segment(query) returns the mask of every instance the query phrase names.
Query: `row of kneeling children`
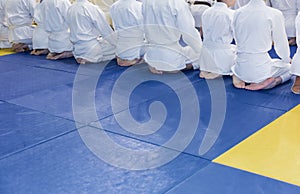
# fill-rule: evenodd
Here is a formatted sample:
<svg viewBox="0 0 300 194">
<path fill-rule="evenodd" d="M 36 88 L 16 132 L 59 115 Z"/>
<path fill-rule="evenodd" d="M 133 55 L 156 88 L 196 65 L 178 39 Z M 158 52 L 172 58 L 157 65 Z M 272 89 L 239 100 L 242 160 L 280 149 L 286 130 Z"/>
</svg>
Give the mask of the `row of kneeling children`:
<svg viewBox="0 0 300 194">
<path fill-rule="evenodd" d="M 116 58 L 119 65 L 126 66 L 138 64 L 144 60 L 149 66 L 150 72 L 160 74 L 167 72 L 175 72 L 187 69 L 200 69 L 200 78 L 213 79 L 226 75 L 232 75 L 234 87 L 252 90 L 269 89 L 290 79 L 292 74 L 297 75 L 292 90 L 296 94 L 300 93 L 300 60 L 297 52 L 291 64 L 289 44 L 295 44 L 296 30 L 299 18 L 291 19 L 296 16 L 300 4 L 295 0 L 267 0 L 267 4 L 264 0 L 221 0 L 204 2 L 206 8 L 200 13 L 201 23 L 196 19 L 197 8 L 204 1 L 166 0 L 119 0 L 113 3 L 110 9 L 113 29 L 109 24 L 103 11 L 90 0 L 78 0 L 72 4 L 69 0 L 42 0 L 38 3 L 34 0 L 0 0 L 1 18 L 1 47 L 11 46 L 16 52 L 20 52 L 33 49 L 31 54 L 35 55 L 46 54 L 47 59 L 53 60 L 70 57 L 74 57 L 79 64 L 95 63 Z M 273 46 L 280 59 L 271 59 L 268 52 Z M 3 38 L 7 29 L 8 41 Z M 297 11 L 285 11 L 289 8 Z M 32 27 L 33 19 L 36 25 Z M 239 8 L 234 10 L 229 7 Z M 200 33 L 195 27 L 199 27 Z"/>
</svg>

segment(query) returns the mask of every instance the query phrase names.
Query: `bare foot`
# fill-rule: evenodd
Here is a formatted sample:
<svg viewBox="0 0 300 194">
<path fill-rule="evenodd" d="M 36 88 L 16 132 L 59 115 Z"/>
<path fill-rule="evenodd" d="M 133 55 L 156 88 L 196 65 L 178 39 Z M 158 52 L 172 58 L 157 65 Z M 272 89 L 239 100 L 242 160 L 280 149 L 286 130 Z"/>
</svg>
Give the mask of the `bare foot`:
<svg viewBox="0 0 300 194">
<path fill-rule="evenodd" d="M 214 79 L 222 77 L 222 75 L 215 73 L 203 71 L 202 70 L 199 76 L 202 78 L 207 79 Z"/>
<path fill-rule="evenodd" d="M 72 51 L 65 51 L 61 53 L 60 53 L 53 57 L 53 61 L 54 60 L 60 59 L 73 57 L 73 55 Z"/>
<path fill-rule="evenodd" d="M 51 52 L 47 54 L 46 59 L 50 59 L 50 60 L 58 53 L 55 53 Z"/>
<path fill-rule="evenodd" d="M 234 87 L 242 89 L 246 88 L 245 87 L 245 82 L 241 80 L 237 77 L 234 75 L 232 77 Z"/>
<path fill-rule="evenodd" d="M 24 46 L 26 44 L 20 43 L 13 43 L 12 45 L 12 49 L 15 50 L 20 48 Z"/>
<path fill-rule="evenodd" d="M 296 76 L 295 82 L 294 83 L 291 89 L 294 94 L 300 94 L 300 76 Z"/>
<path fill-rule="evenodd" d="M 65 51 L 61 53 L 49 53 L 46 58 L 51 60 L 55 60 L 59 59 L 68 58 L 72 57 L 73 55 L 72 51 Z"/>
<path fill-rule="evenodd" d="M 45 55 L 49 53 L 49 50 L 47 49 L 37 49 L 35 55 Z"/>
<path fill-rule="evenodd" d="M 210 73 L 206 71 L 201 71 L 199 75 L 200 78 L 204 78 L 205 80 L 205 77 Z"/>
<path fill-rule="evenodd" d="M 280 77 L 276 77 L 274 82 L 263 89 L 270 89 L 282 83 L 282 78 Z"/>
<path fill-rule="evenodd" d="M 49 53 L 49 50 L 47 49 L 34 49 L 33 52 L 32 50 L 30 54 L 33 55 L 45 55 Z"/>
<path fill-rule="evenodd" d="M 82 65 L 89 63 L 93 63 L 85 59 L 81 58 L 76 58 L 77 63 L 81 64 Z"/>
<path fill-rule="evenodd" d="M 269 78 L 262 82 L 258 83 L 253 83 L 245 87 L 245 89 L 250 90 L 254 90 L 269 89 L 274 87 L 280 83 L 277 82 L 279 82 L 278 78 L 276 81 L 276 79 L 272 77 L 270 78 Z"/>
<path fill-rule="evenodd" d="M 163 71 L 158 70 L 153 67 L 149 66 L 149 69 L 151 73 L 156 74 L 161 74 L 159 75 L 163 74 Z"/>
<path fill-rule="evenodd" d="M 131 66 L 139 63 L 142 59 L 140 58 L 141 59 L 128 60 L 122 59 L 118 57 L 117 56 L 117 61 L 118 65 L 126 67 L 127 66 Z"/>
<path fill-rule="evenodd" d="M 81 61 L 84 59 L 80 58 L 76 58 L 76 62 L 79 64 L 81 64 Z"/>
<path fill-rule="evenodd" d="M 27 47 L 25 48 L 20 48 L 13 50 L 18 53 L 28 51 L 30 49 Z"/>
<path fill-rule="evenodd" d="M 29 50 L 29 49 L 28 45 L 27 45 L 23 43 L 13 43 L 12 48 L 13 51 L 18 52 L 24 52 L 28 50 Z"/>
<path fill-rule="evenodd" d="M 35 49 L 31 51 L 30 54 L 32 55 L 36 55 L 36 50 Z"/>
</svg>

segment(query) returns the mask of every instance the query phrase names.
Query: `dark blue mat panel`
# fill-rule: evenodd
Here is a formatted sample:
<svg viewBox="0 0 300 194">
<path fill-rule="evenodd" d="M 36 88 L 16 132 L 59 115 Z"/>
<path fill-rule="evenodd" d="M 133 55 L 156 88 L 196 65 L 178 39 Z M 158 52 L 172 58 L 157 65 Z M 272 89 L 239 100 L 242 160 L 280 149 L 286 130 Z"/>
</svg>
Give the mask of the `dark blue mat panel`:
<svg viewBox="0 0 300 194">
<path fill-rule="evenodd" d="M 242 103 L 248 104 L 251 105 L 264 107 L 268 108 L 281 110 L 286 111 L 290 110 L 292 108 L 300 103 L 300 98 L 298 98 L 298 96 L 293 94 L 290 89 L 292 85 L 294 77 L 292 80 L 268 90 L 254 91 L 250 91 L 242 89 L 237 89 L 233 87 L 232 83 L 232 79 L 229 77 L 225 77 L 224 82 L 226 86 L 227 95 L 233 98 L 232 100 Z"/>
<path fill-rule="evenodd" d="M 180 154 L 176 159 L 163 166 L 150 170 L 132 171 L 114 167 L 102 161 L 90 152 L 80 138 L 78 132 L 72 132 L 63 136 L 7 158 L 0 160 L 0 193 L 9 193 L 13 194 L 26 193 L 124 193 L 138 193 L 164 193 L 193 174 L 196 171 L 206 166 L 210 162 L 195 157 L 184 154 Z M 138 149 L 144 149 L 155 148 L 156 146 L 137 141 L 121 136 L 109 134 L 116 143 L 121 142 L 131 147 L 136 145 Z"/>
<path fill-rule="evenodd" d="M 26 65 L 15 63 L 11 61 L 5 62 L 1 61 L 1 56 L 0 59 L 0 76 L 2 72 L 3 73 L 12 71 L 16 71 L 27 67 L 27 65 Z"/>
<path fill-rule="evenodd" d="M 266 194 L 270 193 L 275 194 L 296 194 L 300 193 L 300 187 L 289 184 L 265 177 L 228 167 L 217 164 L 212 163 L 204 168 L 200 170 L 195 174 L 168 192 L 166 193 L 171 194 L 180 194 L 184 193 L 193 194 L 245 194 Z"/>
<path fill-rule="evenodd" d="M 130 98 L 130 102 L 135 105 L 126 110 L 115 114 L 99 121 L 89 124 L 95 127 L 100 127 L 106 130 L 124 135 L 144 141 L 162 145 L 170 139 L 177 132 L 182 114 L 188 112 L 189 122 L 200 122 L 196 127 L 196 131 L 190 144 L 184 152 L 198 156 L 199 148 L 203 140 L 204 136 L 208 130 L 214 132 L 215 141 L 209 151 L 200 157 L 211 160 L 238 143 L 277 118 L 286 112 L 284 110 L 269 108 L 263 104 L 258 102 L 259 106 L 253 105 L 247 101 L 243 102 L 244 96 L 250 96 L 250 101 L 253 101 L 253 96 L 249 95 L 249 91 L 242 90 L 235 93 L 225 91 L 223 99 L 219 89 L 211 87 L 209 91 L 207 83 L 203 80 L 197 82 L 193 82 L 193 86 L 197 94 L 198 102 L 193 100 L 188 94 L 187 97 L 191 99 L 185 104 L 178 98 L 177 92 L 189 94 L 186 91 L 187 87 L 174 90 L 158 84 L 156 87 L 162 91 L 161 95 L 153 98 L 144 103 L 136 104 L 137 99 L 141 99 L 143 94 L 145 99 L 151 95 L 152 90 L 140 90 L 137 88 Z M 164 117 L 164 112 L 158 112 L 154 113 L 158 118 L 156 123 L 163 122 L 160 130 L 152 129 L 153 133 L 146 135 L 141 135 L 137 133 L 133 133 L 129 128 L 125 128 L 119 124 L 118 118 L 129 122 L 131 118 L 145 126 L 140 128 L 140 132 L 149 128 L 145 123 L 152 119 L 148 109 L 154 101 L 163 103 L 167 111 L 165 122 L 158 120 Z M 208 129 L 210 121 L 217 117 L 224 117 L 224 120 L 218 120 L 220 129 L 219 131 Z M 272 95 L 257 93 L 251 93 L 258 98 L 266 97 L 270 99 Z M 211 101 L 213 95 L 218 94 L 222 99 L 217 98 L 216 103 Z M 218 105 L 213 116 L 212 114 L 212 103 Z M 226 111 L 222 114 L 222 108 L 218 106 L 221 101 Z M 197 107 L 197 102 L 200 109 L 200 115 L 193 107 Z M 190 131 L 190 124 L 186 123 L 186 132 Z M 192 107 L 191 109 L 185 110 L 186 107 Z M 182 135 L 183 139 L 185 134 Z M 129 114 L 124 113 L 129 112 Z"/>
<path fill-rule="evenodd" d="M 228 105 L 225 120 L 220 134 L 215 134 L 219 136 L 210 151 L 202 157 L 212 160 L 227 150 L 277 118 L 285 112 L 261 107 L 255 107 L 248 105 L 235 103 L 235 105 Z M 173 110 L 172 114 L 168 115 L 170 117 L 164 125 L 155 133 L 148 136 L 142 136 L 133 134 L 120 127 L 114 116 L 113 116 L 100 120 L 101 126 L 106 130 L 125 135 L 145 141 L 161 145 L 171 138 L 175 134 L 178 127 L 178 114 L 180 114 L 180 110 Z M 204 115 L 197 128 L 197 130 L 193 140 L 185 151 L 187 153 L 199 156 L 198 151 L 208 126 L 207 120 L 209 119 L 210 111 L 202 114 Z M 148 111 L 149 103 L 147 104 L 142 104 L 136 108 L 130 110 L 133 115 L 137 120 L 144 121 L 148 119 L 149 117 Z M 98 126 L 98 121 L 90 124 L 96 127 Z M 171 117 L 175 115 L 175 117 Z"/>
<path fill-rule="evenodd" d="M 72 120 L 74 120 L 73 113 L 72 97 L 72 93 L 77 91 L 73 88 L 73 84 L 69 84 L 65 85 L 61 85 L 48 89 L 46 89 L 35 92 L 16 98 L 9 100 L 9 102 L 15 104 L 36 110 L 41 111 L 60 117 Z M 99 119 L 104 118 L 113 114 L 111 108 L 110 100 L 111 100 L 110 95 L 107 95 L 113 86 L 113 82 L 107 78 L 104 83 L 103 79 L 97 86 L 96 91 L 92 90 L 85 90 L 85 94 L 79 94 L 82 95 L 88 95 L 90 94 L 94 96 L 93 100 L 94 99 L 97 105 L 96 110 L 99 116 Z M 89 79 L 81 81 L 81 84 L 83 88 L 89 83 Z M 118 111 L 124 110 L 123 108 Z"/>
<path fill-rule="evenodd" d="M 215 158 L 300 103 L 300 98 L 290 92 L 292 80 L 271 90 L 259 91 L 247 91 L 233 87 L 231 77 L 227 76 L 223 79 L 208 81 L 199 78 L 199 71 L 188 71 L 177 74 L 152 75 L 145 64 L 129 67 L 116 66 L 116 60 L 95 64 L 79 66 L 73 58 L 55 61 L 46 60 L 44 56 L 32 56 L 26 52 L 0 57 L 0 193 L 142 193 L 202 193 L 206 194 L 265 193 L 300 193 L 299 188 L 282 182 L 210 162 Z M 113 166 L 101 160 L 89 150 L 80 137 L 79 133 L 83 128 L 104 132 L 119 146 L 135 150 L 151 150 L 163 147 L 180 155 L 165 165 L 149 170 L 127 170 Z M 95 108 L 96 116 L 80 125 L 77 114 L 89 117 Z M 118 152 L 111 151 L 109 146 L 107 153 L 117 161 L 124 159 Z M 132 159 L 128 164 L 134 164 L 137 160 L 129 151 L 127 158 Z M 172 144 L 166 144 L 175 136 L 180 138 Z M 204 152 L 198 152 L 204 145 L 209 148 Z M 183 142 L 188 142 L 182 151 L 179 147 Z M 146 124 L 150 121 L 151 125 L 144 127 L 135 123 Z M 295 53 L 296 47 L 291 47 L 291 55 Z M 107 141 L 103 138 L 99 140 L 100 145 Z M 276 53 L 272 49 L 271 55 L 276 58 Z M 124 122 L 129 125 L 125 128 L 120 122 Z M 153 160 L 144 160 L 150 164 Z M 185 122 L 180 121 L 184 115 Z M 89 127 L 81 127 L 89 124 Z M 179 125 L 183 130 L 179 131 Z"/>
<path fill-rule="evenodd" d="M 73 88 L 74 82 L 66 85 L 60 85 L 56 87 L 46 88 L 44 90 L 40 90 L 36 92 L 33 91 L 26 95 L 9 100 L 10 103 L 19 105 L 36 110 L 46 112 L 53 115 L 73 120 L 72 103 L 72 92 L 75 92 L 75 95 L 94 95 L 94 99 L 96 104 L 96 109 L 99 119 L 104 118 L 113 114 L 111 98 L 112 99 L 112 92 L 120 75 L 127 69 L 130 71 L 126 75 L 139 80 L 144 76 L 148 76 L 153 79 L 140 84 L 134 90 L 130 97 L 131 98 L 130 107 L 140 104 L 168 93 L 172 89 L 156 80 L 159 76 L 150 74 L 147 67 L 144 64 L 141 68 L 131 70 L 127 68 L 117 67 L 114 67 L 113 64 L 108 64 L 101 75 L 97 75 L 97 71 L 99 71 L 100 64 L 94 64 L 94 66 L 86 67 L 87 71 L 83 72 L 77 72 L 81 75 L 76 74 L 82 80 L 77 82 L 76 87 L 83 88 L 84 93 L 76 93 L 77 88 Z M 114 113 L 117 113 L 129 108 L 129 107 L 123 106 L 124 103 L 121 99 L 130 87 L 131 82 L 128 79 L 126 82 L 119 84 L 119 88 L 114 90 L 115 100 L 114 105 L 119 108 L 114 109 Z M 165 76 L 167 79 L 172 81 L 174 86 L 178 81 L 178 87 L 184 87 L 185 85 L 179 82 L 182 80 L 176 80 L 177 75 L 170 74 Z M 92 88 L 88 89 L 93 79 L 98 76 L 101 76 L 96 82 L 96 89 Z M 115 71 L 119 68 L 123 71 Z M 195 72 L 189 72 L 190 76 Z M 85 74 L 83 76 L 79 73 Z M 91 77 L 87 76 L 88 73 Z"/>
<path fill-rule="evenodd" d="M 35 110 L 47 113 L 56 116 L 71 120 L 75 120 L 73 119 L 72 104 L 72 86 L 66 85 L 61 85 L 50 89 L 46 89 L 17 98 L 8 101 L 8 102 L 21 106 Z"/>
<path fill-rule="evenodd" d="M 56 86 L 66 84 L 73 83 L 74 79 L 74 74 L 59 71 L 49 70 L 31 67 L 27 67 L 16 71 L 12 71 L 4 73 L 1 73 L 0 80 L 1 84 L 0 89 L 1 93 L 0 94 L 0 99 L 7 100 L 18 97 L 35 92 L 40 90 L 52 88 Z"/>
<path fill-rule="evenodd" d="M 52 61 L 54 60 L 47 60 L 45 55 L 38 56 L 30 55 L 28 51 L 23 53 L 19 53 L 3 56 L 0 57 L 0 64 L 13 63 L 11 64 L 22 66 L 29 66 L 43 68 L 57 70 L 69 72 L 76 73 L 78 66 L 74 58 L 70 58 L 58 60 Z"/>
<path fill-rule="evenodd" d="M 7 103 L 0 103 L 0 159 L 10 154 L 23 150 L 52 138 L 68 132 L 74 130 L 76 127 L 74 122 L 55 117 L 33 110 Z"/>
</svg>

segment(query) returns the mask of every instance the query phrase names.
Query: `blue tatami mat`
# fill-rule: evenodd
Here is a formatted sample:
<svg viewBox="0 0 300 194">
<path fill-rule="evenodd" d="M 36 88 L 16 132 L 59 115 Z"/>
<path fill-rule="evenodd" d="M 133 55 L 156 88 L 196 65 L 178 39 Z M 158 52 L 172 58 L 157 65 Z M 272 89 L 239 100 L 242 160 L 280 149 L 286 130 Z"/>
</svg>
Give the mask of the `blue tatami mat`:
<svg viewBox="0 0 300 194">
<path fill-rule="evenodd" d="M 184 108 L 197 106 L 196 102 L 191 99 L 186 102 L 191 104 L 182 104 L 181 103 L 173 91 L 138 105 L 115 115 L 108 117 L 97 122 L 91 123 L 92 126 L 99 127 L 99 122 L 103 129 L 135 138 L 145 141 L 160 145 L 164 144 L 169 139 L 175 134 L 178 134 L 179 123 L 182 115 L 186 113 L 190 114 L 186 122 L 194 124 L 192 123 L 200 122 L 196 126 L 196 131 L 193 137 L 193 140 L 184 152 L 198 156 L 199 156 L 199 149 L 204 136 L 207 131 L 209 131 L 213 133 L 215 140 L 212 147 L 206 154 L 200 156 L 211 160 L 238 143 L 256 131 L 274 120 L 284 113 L 284 111 L 275 109 L 268 108 L 261 106 L 255 106 L 242 103 L 235 99 L 236 97 L 231 94 L 227 94 L 224 106 L 225 110 L 224 114 L 221 114 L 222 108 L 217 107 L 215 115 L 211 115 L 211 98 L 210 91 L 208 91 L 204 81 L 193 82 L 195 88 L 202 88 L 197 91 L 197 96 L 199 100 L 200 117 L 196 118 L 191 115 L 196 114 L 193 109 L 187 110 Z M 144 123 L 143 129 L 149 127 L 146 122 L 150 120 L 149 107 L 155 100 L 164 103 L 167 111 L 167 115 L 165 121 L 160 129 L 146 136 L 132 131 L 130 127 L 120 126 L 119 120 L 126 119 L 127 123 L 132 122 L 128 119 L 131 118 L 141 123 Z M 214 117 L 220 117 L 218 122 L 221 122 L 219 131 L 208 129 L 209 123 L 211 119 L 217 119 Z M 192 125 L 185 123 L 186 129 L 181 135 L 184 139 L 186 131 L 191 131 Z M 156 118 L 157 123 L 161 123 L 161 116 Z M 186 93 L 185 89 L 181 89 L 182 93 Z M 162 116 L 165 113 L 159 112 Z M 175 149 L 173 146 L 169 148 Z"/>
<path fill-rule="evenodd" d="M 8 193 L 12 194 L 27 193 L 105 193 L 109 194 L 116 193 L 140 194 L 141 193 L 164 193 L 193 174 L 195 172 L 207 165 L 208 161 L 184 154 L 179 155 L 176 159 L 165 165 L 151 170 L 147 170 L 133 171 L 114 167 L 102 161 L 89 151 L 80 138 L 78 132 L 73 132 L 22 152 L 0 161 L 0 193 Z M 109 135 L 115 142 L 125 144 L 136 149 L 151 150 L 156 148 L 156 146 L 113 134 Z M 101 139 L 98 143 L 101 144 Z M 132 158 L 133 162 L 136 159 Z"/>
<path fill-rule="evenodd" d="M 23 64 L 12 62 L 14 61 L 9 61 L 5 62 L 1 61 L 1 58 L 4 56 L 0 57 L 0 73 L 8 72 L 12 71 L 16 71 L 27 67 L 28 66 Z"/>
<path fill-rule="evenodd" d="M 184 193 L 193 194 L 258 194 L 296 194 L 300 193 L 300 187 L 285 183 L 275 180 L 264 177 L 228 167 L 217 164 L 211 163 L 211 164 L 200 170 L 192 176 L 184 181 L 180 184 L 166 193 L 171 194 L 180 194 Z"/>
<path fill-rule="evenodd" d="M 199 72 L 186 72 L 187 76 L 183 75 L 179 76 L 175 74 L 168 74 L 163 77 L 161 76 L 150 74 L 148 68 L 145 64 L 138 66 L 140 67 L 128 68 L 118 67 L 113 59 L 105 68 L 99 64 L 81 67 L 85 70 L 78 72 L 77 76 L 79 81 L 76 80 L 72 83 L 64 85 L 59 85 L 55 87 L 48 87 L 43 90 L 33 91 L 28 94 L 9 100 L 9 102 L 22 106 L 36 110 L 46 112 L 50 114 L 68 119 L 74 120 L 73 116 L 72 101 L 72 91 L 74 95 L 94 95 L 94 99 L 96 103 L 96 108 L 99 119 L 101 119 L 129 108 L 124 104 L 124 93 L 128 92 L 130 88 L 134 90 L 130 96 L 130 107 L 143 103 L 168 93 L 173 89 L 163 83 L 162 85 L 159 79 L 162 81 L 170 81 L 174 88 L 186 87 L 184 80 L 179 80 L 182 78 L 187 80 Z M 135 88 L 133 88 L 132 83 L 134 81 L 139 81 L 143 79 L 147 80 L 145 82 L 141 83 Z M 116 108 L 112 111 L 112 95 L 114 95 L 114 99 L 113 103 Z M 123 71 L 126 71 L 126 78 L 121 78 Z M 88 88 L 95 81 L 96 88 Z M 197 78 L 197 79 L 191 80 L 195 82 L 201 81 Z M 83 93 L 79 93 L 79 89 L 84 91 Z M 99 69 L 104 68 L 102 73 Z M 74 86 L 74 82 L 76 82 L 76 89 Z M 66 72 L 57 72 L 61 74 Z M 42 69 L 41 70 L 46 71 L 46 69 Z M 130 77 L 133 81 L 131 83 Z"/>
<path fill-rule="evenodd" d="M 96 64 L 78 65 L 74 58 L 55 61 L 46 60 L 44 56 L 33 56 L 25 52 L 0 57 L 0 194 L 31 193 L 35 194 L 52 193 L 166 193 L 235 194 L 289 194 L 300 193 L 300 187 L 281 182 L 273 179 L 213 163 L 214 159 L 275 120 L 300 103 L 300 97 L 290 92 L 292 80 L 271 90 L 259 91 L 250 91 L 234 88 L 230 76 L 210 81 L 199 78 L 199 70 L 182 72 L 175 74 L 154 75 L 150 73 L 146 64 L 142 64 L 131 67 L 119 67 L 115 60 Z M 295 47 L 291 47 L 291 56 L 295 51 Z M 275 57 L 276 53 L 272 50 L 271 55 Z"/>
<path fill-rule="evenodd" d="M 36 56 L 28 54 L 31 52 L 25 52 L 23 53 L 19 53 L 3 56 L 0 58 L 0 62 L 3 64 L 10 64 L 22 66 L 29 66 L 41 68 L 51 69 L 69 72 L 76 73 L 76 72 L 78 68 L 78 64 L 76 64 L 76 62 L 74 58 L 70 58 L 59 60 L 51 61 L 53 60 L 48 60 L 46 59 L 46 55 Z"/>
<path fill-rule="evenodd" d="M 264 107 L 268 108 L 281 110 L 286 111 L 290 110 L 292 108 L 300 103 L 300 97 L 292 93 L 290 89 L 292 85 L 294 77 L 292 80 L 291 80 L 270 90 L 252 91 L 250 91 L 242 89 L 237 89 L 233 87 L 232 83 L 232 79 L 229 77 L 225 77 L 224 80 L 226 87 L 226 91 L 227 95 L 233 98 L 232 100 L 242 103 L 251 105 Z"/>
<path fill-rule="evenodd" d="M 21 106 L 50 114 L 56 116 L 67 119 L 71 120 L 75 120 L 73 119 L 72 104 L 72 85 L 61 85 L 53 88 L 41 90 L 34 93 L 31 93 L 21 97 L 10 100 L 8 102 Z"/>
<path fill-rule="evenodd" d="M 73 83 L 74 79 L 74 74 L 59 71 L 49 70 L 31 67 L 27 67 L 21 69 L 17 71 L 13 71 L 2 73 L 0 75 L 0 83 L 1 81 L 0 91 L 2 91 L 0 94 L 0 99 L 7 100 L 18 97 L 35 92 L 40 90 L 47 89 L 60 85 L 64 84 Z"/>
<path fill-rule="evenodd" d="M 74 130 L 76 127 L 74 123 L 70 121 L 59 118 L 33 110 L 7 103 L 0 103 L 0 159 L 9 154 L 26 149 L 34 145 L 36 145 L 47 140 L 68 132 Z"/>
</svg>

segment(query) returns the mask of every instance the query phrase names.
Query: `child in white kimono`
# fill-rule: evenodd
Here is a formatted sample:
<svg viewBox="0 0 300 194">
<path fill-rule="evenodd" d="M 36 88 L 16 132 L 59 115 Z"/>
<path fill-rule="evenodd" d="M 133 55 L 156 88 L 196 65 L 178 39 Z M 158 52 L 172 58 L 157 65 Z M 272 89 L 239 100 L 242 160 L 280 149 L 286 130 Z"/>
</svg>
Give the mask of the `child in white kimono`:
<svg viewBox="0 0 300 194">
<path fill-rule="evenodd" d="M 233 75 L 233 83 L 236 88 L 244 88 L 250 90 L 270 89 L 290 79 L 290 52 L 287 38 L 281 38 L 285 36 L 284 17 L 280 11 L 267 6 L 263 0 L 250 0 L 250 2 L 245 6 L 235 11 L 233 22 L 234 36 L 237 46 L 237 63 L 232 67 Z M 271 59 L 268 52 L 272 47 L 272 43 L 274 43 L 274 47 L 276 52 L 281 59 Z M 251 85 L 246 85 L 247 82 Z"/>
<path fill-rule="evenodd" d="M 32 46 L 32 37 L 34 28 L 32 25 L 34 13 L 34 8 L 36 4 L 35 0 L 10 0 L 6 1 L 6 16 L 9 29 L 8 37 L 10 42 L 12 43 L 12 49 L 17 52 L 23 52 L 27 50 L 30 50 Z"/>
<path fill-rule="evenodd" d="M 292 87 L 292 92 L 296 94 L 300 94 L 300 49 L 298 46 L 296 54 L 293 57 L 292 61 L 291 74 L 295 75 L 296 76 L 295 81 Z M 300 12 L 299 12 L 296 18 L 296 23 L 295 21 L 296 29 L 296 35 L 297 45 L 300 45 Z"/>
<path fill-rule="evenodd" d="M 149 70 L 153 73 L 160 74 L 164 72 L 177 72 L 188 67 L 199 68 L 199 66 L 196 62 L 199 58 L 202 46 L 201 38 L 199 32 L 196 30 L 193 17 L 189 9 L 189 6 L 187 2 L 183 0 L 143 0 L 142 11 L 144 18 L 145 37 L 148 42 L 144 59 L 149 66 Z M 182 46 L 179 42 L 181 38 L 185 42 L 187 46 Z"/>
<path fill-rule="evenodd" d="M 34 20 L 36 24 L 36 26 L 33 33 L 32 44 L 33 42 L 33 51 L 29 54 L 36 55 L 44 55 L 49 53 L 48 46 L 48 38 L 49 34 L 45 31 L 44 20 L 42 11 L 44 10 L 43 7 L 44 5 L 43 0 L 39 0 L 41 1 L 36 5 L 34 12 Z"/>
<path fill-rule="evenodd" d="M 191 11 L 195 21 L 195 24 L 196 30 L 197 28 L 200 33 L 202 37 L 203 36 L 202 27 L 202 16 L 205 10 L 212 6 L 213 2 L 213 0 L 207 0 L 201 1 L 193 0 L 189 0 L 188 2 L 191 6 Z"/>
<path fill-rule="evenodd" d="M 235 63 L 236 57 L 236 46 L 232 44 L 233 39 L 233 35 L 232 22 L 234 11 L 228 7 L 233 6 L 236 0 L 218 0 L 212 7 L 208 9 L 204 12 L 202 17 L 203 25 L 203 38 L 204 36 L 202 55 L 206 52 L 209 53 L 205 56 L 200 57 L 200 71 L 201 69 L 200 77 L 207 79 L 213 79 L 219 77 L 223 75 L 232 75 L 231 68 Z"/>
<path fill-rule="evenodd" d="M 6 3 L 7 0 L 0 0 L 0 49 L 5 48 L 10 48 L 11 46 L 11 44 L 8 39 L 8 27 L 6 19 L 5 9 Z"/>
<path fill-rule="evenodd" d="M 105 14 L 103 12 L 98 6 L 93 4 L 87 0 L 78 0 L 68 9 L 67 19 L 70 29 L 70 39 L 74 46 L 73 54 L 76 60 L 79 64 L 94 63 L 109 60 L 115 58 L 115 38 L 114 33 L 112 29 L 106 20 Z"/>
<path fill-rule="evenodd" d="M 295 45 L 296 43 L 296 38 L 295 21 L 297 14 L 299 10 L 300 2 L 299 0 L 267 0 L 266 3 L 267 5 L 277 9 L 281 11 L 283 13 L 285 20 L 285 27 L 288 39 L 289 39 L 289 44 L 291 45 Z"/>
<path fill-rule="evenodd" d="M 249 3 L 250 0 L 236 0 L 235 4 L 231 7 L 235 10 L 238 9 L 239 9 L 239 8 L 244 6 Z"/>
<path fill-rule="evenodd" d="M 73 46 L 71 42 L 70 43 L 70 38 L 69 27 L 66 21 L 67 19 L 67 12 L 71 4 L 69 0 L 46 0 L 42 3 L 44 4 L 42 12 L 44 13 L 43 17 L 45 18 L 45 30 L 49 33 L 48 40 L 48 48 L 50 52 L 46 58 L 51 60 L 55 60 L 59 59 L 72 57 Z"/>
<path fill-rule="evenodd" d="M 119 0 L 111 6 L 110 13 L 112 20 L 114 28 L 117 34 L 117 42 L 116 47 L 117 63 L 121 66 L 128 66 L 137 64 L 141 61 L 144 54 L 144 48 L 145 44 L 144 37 L 143 21 L 142 8 L 142 3 L 135 0 Z"/>
<path fill-rule="evenodd" d="M 96 5 L 100 7 L 100 8 L 104 13 L 106 17 L 107 22 L 111 25 L 112 25 L 112 22 L 110 14 L 110 8 L 112 4 L 118 1 L 119 0 L 88 0 L 91 2 Z"/>
</svg>

